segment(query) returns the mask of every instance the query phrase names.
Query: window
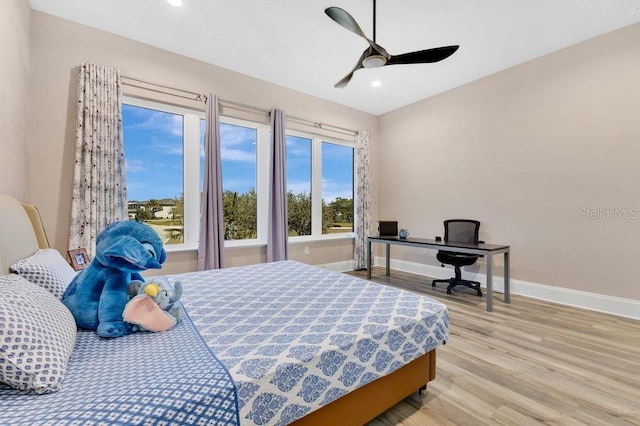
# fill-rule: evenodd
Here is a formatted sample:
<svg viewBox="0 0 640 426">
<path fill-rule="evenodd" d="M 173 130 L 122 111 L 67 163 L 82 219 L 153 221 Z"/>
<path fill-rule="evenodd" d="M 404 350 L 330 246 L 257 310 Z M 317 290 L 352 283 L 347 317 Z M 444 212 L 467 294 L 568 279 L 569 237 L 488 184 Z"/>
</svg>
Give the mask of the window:
<svg viewBox="0 0 640 426">
<path fill-rule="evenodd" d="M 125 147 L 129 216 L 143 221 L 153 227 L 167 245 L 192 249 L 197 247 L 199 232 L 200 200 L 203 186 L 204 146 L 205 125 L 203 112 L 125 96 L 123 106 L 123 128 Z M 289 235 L 291 239 L 314 239 L 326 234 L 353 232 L 353 143 L 326 139 L 310 134 L 294 131 L 286 131 L 288 204 L 289 212 Z M 225 240 L 227 245 L 266 244 L 269 168 L 269 125 L 224 117 L 220 117 L 220 136 Z"/>
<path fill-rule="evenodd" d="M 224 240 L 245 240 L 258 239 L 257 175 L 257 161 L 258 129 L 225 122 L 221 122 L 220 127 L 221 159 L 223 195 L 224 225 Z"/>
<path fill-rule="evenodd" d="M 349 232 L 353 232 L 353 217 L 354 213 L 353 194 L 353 185 L 354 151 L 353 146 L 347 146 L 335 143 L 322 141 L 322 233 L 327 234 Z"/>
<path fill-rule="evenodd" d="M 311 154 L 312 142 L 311 138 L 287 134 L 286 137 L 286 157 L 288 217 L 288 228 L 290 237 L 301 236 L 307 236 L 312 234 L 312 206 L 311 183 L 311 170 L 312 158 Z"/>
<path fill-rule="evenodd" d="M 289 236 L 294 242 L 297 237 L 310 237 L 314 238 L 324 235 L 353 232 L 353 143 L 324 139 L 318 136 L 299 132 L 287 131 L 286 141 L 287 147 L 287 179 L 289 222 Z"/>
<path fill-rule="evenodd" d="M 153 102 L 127 98 L 122 107 L 129 217 L 143 221 L 152 227 L 160 236 L 166 244 L 173 245 L 184 244 L 193 246 L 197 244 L 200 206 L 199 187 L 199 148 L 202 144 L 201 117 L 202 113 Z"/>
</svg>

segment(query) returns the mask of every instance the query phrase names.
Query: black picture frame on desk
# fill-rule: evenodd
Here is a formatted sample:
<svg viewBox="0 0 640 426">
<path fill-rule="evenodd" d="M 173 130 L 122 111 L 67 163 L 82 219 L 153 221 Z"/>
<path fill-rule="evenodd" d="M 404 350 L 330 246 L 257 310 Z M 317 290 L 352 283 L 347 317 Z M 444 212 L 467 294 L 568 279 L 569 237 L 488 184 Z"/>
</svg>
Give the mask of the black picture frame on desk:
<svg viewBox="0 0 640 426">
<path fill-rule="evenodd" d="M 89 258 L 85 248 L 71 250 L 69 250 L 68 253 L 71 265 L 75 271 L 79 271 L 86 268 L 89 263 Z"/>
</svg>

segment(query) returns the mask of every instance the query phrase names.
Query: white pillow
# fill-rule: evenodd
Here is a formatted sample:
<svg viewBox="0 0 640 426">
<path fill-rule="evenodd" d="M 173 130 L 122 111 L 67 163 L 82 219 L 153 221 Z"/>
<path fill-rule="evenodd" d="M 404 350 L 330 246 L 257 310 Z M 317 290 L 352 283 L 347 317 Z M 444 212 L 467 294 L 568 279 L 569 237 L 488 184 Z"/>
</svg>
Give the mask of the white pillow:
<svg viewBox="0 0 640 426">
<path fill-rule="evenodd" d="M 16 389 L 27 390 L 37 393 L 49 393 L 59 390 L 64 377 L 68 361 L 74 347 L 77 331 L 75 320 L 69 310 L 49 292 L 16 274 L 0 276 L 0 381 Z"/>
<path fill-rule="evenodd" d="M 69 284 L 77 273 L 61 255 L 56 249 L 40 249 L 32 256 L 17 261 L 10 267 L 10 271 L 18 274 L 30 281 L 48 290 L 59 299 L 60 299 Z"/>
</svg>

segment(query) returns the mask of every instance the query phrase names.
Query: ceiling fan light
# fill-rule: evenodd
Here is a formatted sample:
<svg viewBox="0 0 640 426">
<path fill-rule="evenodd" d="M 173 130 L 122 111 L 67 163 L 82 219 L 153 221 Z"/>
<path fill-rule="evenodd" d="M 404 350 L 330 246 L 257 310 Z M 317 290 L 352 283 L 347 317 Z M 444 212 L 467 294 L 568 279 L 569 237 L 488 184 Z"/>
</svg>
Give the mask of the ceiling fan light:
<svg viewBox="0 0 640 426">
<path fill-rule="evenodd" d="M 387 61 L 387 58 L 381 55 L 372 55 L 367 57 L 362 61 L 362 65 L 366 68 L 377 68 L 385 65 Z"/>
</svg>

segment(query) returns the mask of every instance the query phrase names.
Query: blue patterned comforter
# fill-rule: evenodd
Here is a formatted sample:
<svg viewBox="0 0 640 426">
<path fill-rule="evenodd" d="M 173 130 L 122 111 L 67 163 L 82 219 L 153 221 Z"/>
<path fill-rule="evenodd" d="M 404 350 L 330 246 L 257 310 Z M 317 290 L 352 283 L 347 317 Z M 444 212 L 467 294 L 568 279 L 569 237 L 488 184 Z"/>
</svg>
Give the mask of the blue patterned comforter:
<svg viewBox="0 0 640 426">
<path fill-rule="evenodd" d="M 241 424 L 272 425 L 285 425 L 380 377 L 390 373 L 438 346 L 448 338 L 449 324 L 446 307 L 431 298 L 362 280 L 355 277 L 291 261 L 286 261 L 176 275 L 164 278 L 172 283 L 179 279 L 184 286 L 183 303 L 207 344 L 230 372 L 237 387 Z"/>
</svg>

